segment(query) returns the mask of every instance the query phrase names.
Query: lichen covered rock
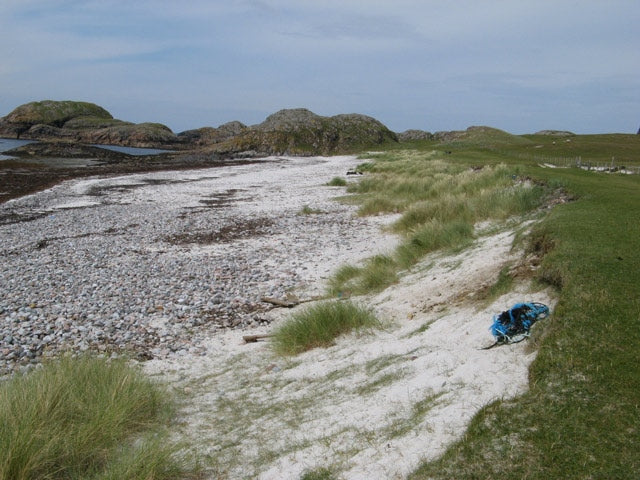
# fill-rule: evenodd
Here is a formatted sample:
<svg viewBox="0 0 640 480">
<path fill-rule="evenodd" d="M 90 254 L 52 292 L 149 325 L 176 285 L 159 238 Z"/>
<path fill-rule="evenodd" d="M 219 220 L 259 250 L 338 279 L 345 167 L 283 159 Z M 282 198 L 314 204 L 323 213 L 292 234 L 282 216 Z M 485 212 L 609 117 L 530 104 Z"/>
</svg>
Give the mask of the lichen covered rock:
<svg viewBox="0 0 640 480">
<path fill-rule="evenodd" d="M 18 107 L 2 119 L 2 123 L 10 124 L 15 128 L 25 131 L 35 125 L 42 124 L 57 127 L 63 127 L 66 122 L 78 117 L 90 117 L 104 119 L 112 119 L 111 114 L 103 108 L 92 103 L 72 101 L 60 101 L 44 100 L 46 101 L 33 102 L 22 105 Z"/>
<path fill-rule="evenodd" d="M 349 152 L 387 142 L 397 142 L 396 135 L 374 118 L 358 114 L 346 114 L 329 117 L 320 116 L 306 109 L 299 108 L 281 110 L 267 117 L 264 122 L 249 128 L 233 138 L 216 146 L 217 151 L 228 153 L 232 152 L 251 151 L 261 154 L 326 155 Z"/>
<path fill-rule="evenodd" d="M 429 141 L 435 138 L 433 133 L 426 131 L 414 129 L 411 129 L 397 134 L 399 142 L 416 141 L 420 141 L 425 140 Z"/>
<path fill-rule="evenodd" d="M 104 108 L 88 102 L 44 100 L 44 101 L 27 103 L 16 108 L 9 114 L 0 120 L 0 136 L 50 141 L 61 140 L 84 143 L 107 144 L 137 147 L 158 147 L 171 146 L 179 143 L 177 136 L 165 125 L 154 123 L 135 124 L 116 119 Z"/>
<path fill-rule="evenodd" d="M 233 121 L 223 124 L 217 128 L 211 127 L 204 127 L 182 132 L 177 135 L 180 140 L 186 143 L 197 145 L 211 145 L 228 140 L 240 134 L 246 130 L 247 126 L 237 121 Z"/>
<path fill-rule="evenodd" d="M 185 131 L 176 136 L 167 126 L 156 123 L 145 123 L 135 124 L 116 119 L 105 109 L 95 104 L 85 102 L 44 100 L 40 102 L 32 102 L 18 107 L 5 117 L 0 119 L 0 136 L 48 141 L 63 141 L 90 144 L 106 144 L 137 147 L 176 148 L 202 148 L 233 157 L 250 151 L 252 155 L 267 155 L 280 154 L 307 155 L 348 153 L 386 143 L 398 141 L 396 134 L 374 118 L 358 114 L 345 114 L 328 117 L 321 116 L 302 108 L 281 110 L 267 117 L 263 123 L 249 127 L 237 121 L 222 124 L 218 128 L 208 127 Z"/>
</svg>

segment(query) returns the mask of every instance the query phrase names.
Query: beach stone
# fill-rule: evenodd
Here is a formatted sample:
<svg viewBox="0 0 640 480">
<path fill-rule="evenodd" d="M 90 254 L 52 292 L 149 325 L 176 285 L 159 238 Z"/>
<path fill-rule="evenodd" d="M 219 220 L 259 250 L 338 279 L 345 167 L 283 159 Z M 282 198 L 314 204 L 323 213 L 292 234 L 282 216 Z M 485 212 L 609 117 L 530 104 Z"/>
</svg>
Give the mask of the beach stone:
<svg viewBox="0 0 640 480">
<path fill-rule="evenodd" d="M 18 212 L 28 215 L 45 210 L 56 213 L 17 223 L 0 224 L 0 278 L 8 278 L 0 308 L 0 351 L 11 368 L 25 353 L 12 350 L 13 344 L 36 346 L 28 351 L 38 359 L 44 349 L 50 354 L 71 349 L 117 352 L 134 350 L 160 357 L 184 350 L 200 355 L 207 338 L 222 329 L 270 323 L 270 318 L 260 316 L 272 307 L 260 301 L 261 296 L 284 298 L 289 290 L 303 287 L 310 290 L 301 297 L 322 293 L 324 278 L 344 260 L 369 256 L 376 246 L 371 241 L 380 235 L 380 220 L 355 216 L 355 207 L 334 202 L 335 191 L 321 186 L 337 174 L 356 165 L 360 160 L 345 158 L 324 158 L 272 159 L 256 165 L 244 165 L 194 171 L 169 172 L 72 181 L 0 206 L 0 219 Z M 256 225 L 267 219 L 268 229 L 243 233 L 226 243 L 200 234 L 245 225 Z M 210 206 L 197 200 L 220 196 L 236 189 L 229 204 Z M 310 202 L 326 213 L 322 215 L 299 215 L 300 208 Z M 46 248 L 37 248 L 38 242 L 45 240 Z"/>
</svg>

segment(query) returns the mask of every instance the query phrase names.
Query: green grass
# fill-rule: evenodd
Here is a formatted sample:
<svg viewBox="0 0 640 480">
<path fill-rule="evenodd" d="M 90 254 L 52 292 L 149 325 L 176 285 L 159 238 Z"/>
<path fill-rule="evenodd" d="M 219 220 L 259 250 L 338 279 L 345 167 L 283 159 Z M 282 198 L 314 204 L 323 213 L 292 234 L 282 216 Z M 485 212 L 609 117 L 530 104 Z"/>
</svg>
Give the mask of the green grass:
<svg viewBox="0 0 640 480">
<path fill-rule="evenodd" d="M 380 326 L 380 322 L 371 311 L 348 301 L 333 301 L 318 303 L 292 315 L 286 322 L 274 331 L 271 343 L 275 352 L 280 355 L 294 355 L 313 348 L 330 346 L 338 336 L 356 330 Z"/>
<path fill-rule="evenodd" d="M 458 247 L 470 243 L 474 236 L 473 224 L 461 220 L 444 223 L 435 220 L 431 220 L 422 225 L 418 230 L 411 234 L 405 242 L 398 247 L 396 254 L 398 265 L 403 268 L 409 268 L 417 262 L 426 254 L 441 249 Z"/>
<path fill-rule="evenodd" d="M 327 291 L 328 295 L 334 297 L 347 297 L 367 293 L 380 291 L 397 281 L 398 265 L 394 258 L 386 255 L 377 255 L 366 260 L 362 267 L 358 267 L 351 265 L 345 265 L 340 268 L 329 281 Z"/>
<path fill-rule="evenodd" d="M 577 169 L 541 169 L 522 155 L 523 146 L 500 152 L 500 160 L 523 164 L 527 175 L 550 184 L 563 185 L 574 201 L 556 206 L 534 230 L 528 239 L 530 252 L 543 256 L 537 279 L 556 287 L 559 300 L 549 321 L 531 337 L 529 346 L 539 351 L 529 373 L 529 392 L 511 401 L 498 401 L 485 407 L 474 419 L 464 437 L 450 448 L 440 460 L 422 465 L 411 478 L 416 479 L 608 478 L 634 479 L 640 471 L 640 332 L 638 328 L 640 309 L 638 290 L 640 279 L 640 177 L 587 172 Z M 614 156 L 637 162 L 640 157 L 640 143 L 634 135 L 573 136 L 570 142 L 549 138 L 533 138 L 555 154 L 576 154 L 587 160 Z"/>
<path fill-rule="evenodd" d="M 326 184 L 329 186 L 345 186 L 347 185 L 347 181 L 342 177 L 335 177 Z"/>
<path fill-rule="evenodd" d="M 323 213 L 321 210 L 312 208 L 308 205 L 304 205 L 299 212 L 299 215 L 308 215 L 319 214 Z"/>
<path fill-rule="evenodd" d="M 410 477 L 414 479 L 609 478 L 634 479 L 640 471 L 640 354 L 640 298 L 637 294 L 640 280 L 640 175 L 611 175 L 572 168 L 560 169 L 540 168 L 542 162 L 570 165 L 578 157 L 583 164 L 626 166 L 637 170 L 640 165 L 640 136 L 615 134 L 562 137 L 528 135 L 515 140 L 499 133 L 477 131 L 446 144 L 431 141 L 404 143 L 376 156 L 367 165 L 368 176 L 347 190 L 360 196 L 361 214 L 396 212 L 403 214 L 392 228 L 406 239 L 393 257 L 398 264 L 408 266 L 422 256 L 420 243 L 438 236 L 418 233 L 426 225 L 448 224 L 454 217 L 460 222 L 473 222 L 483 218 L 500 220 L 534 211 L 549 199 L 555 204 L 530 233 L 518 232 L 518 243 L 542 260 L 533 280 L 556 289 L 559 300 L 550 318 L 529 340 L 529 348 L 539 351 L 529 373 L 529 391 L 519 398 L 491 403 L 476 416 L 464 436 L 436 461 L 424 464 Z M 487 294 L 491 297 L 509 290 L 514 282 L 505 268 Z M 471 166 L 474 172 L 484 172 L 488 182 L 477 190 L 472 183 L 457 182 Z M 516 178 L 512 189 L 505 183 L 499 189 L 500 179 L 487 174 L 505 169 Z M 358 276 L 349 268 L 348 283 L 357 284 Z M 341 282 L 337 274 L 333 287 Z"/>
<path fill-rule="evenodd" d="M 320 469 L 310 470 L 305 472 L 299 480 L 334 480 L 337 478 L 332 471 L 326 468 L 318 468 Z"/>
<path fill-rule="evenodd" d="M 166 440 L 163 428 L 170 418 L 171 404 L 165 391 L 122 361 L 108 361 L 94 357 L 71 358 L 65 357 L 58 360 L 47 362 L 40 368 L 24 376 L 15 376 L 0 385 L 0 478 L 9 480 L 34 479 L 157 479 L 194 478 L 178 458 L 178 448 Z"/>
<path fill-rule="evenodd" d="M 487 220 L 499 222 L 515 217 L 524 217 L 542 206 L 554 189 L 531 181 L 524 175 L 521 167 L 498 162 L 478 164 L 476 156 L 455 162 L 442 160 L 433 150 L 395 150 L 374 156 L 376 163 L 367 164 L 368 175 L 359 182 L 349 185 L 349 190 L 360 204 L 359 213 L 364 216 L 385 213 L 401 213 L 401 217 L 390 228 L 402 237 L 401 245 L 392 254 L 374 257 L 366 261 L 364 265 L 343 267 L 330 279 L 328 291 L 329 295 L 342 295 L 361 294 L 380 291 L 397 281 L 399 272 L 410 268 L 431 252 L 446 249 L 459 249 L 471 243 L 475 237 L 474 224 Z"/>
<path fill-rule="evenodd" d="M 603 134 L 599 135 L 578 135 L 564 138 L 536 135 L 525 135 L 524 137 L 534 142 L 531 146 L 508 150 L 504 153 L 520 159 L 548 159 L 553 163 L 554 159 L 558 158 L 570 160 L 580 157 L 583 163 L 604 164 L 610 164 L 613 158 L 615 165 L 638 166 L 640 162 L 638 154 L 640 150 L 640 136 L 627 134 Z"/>
</svg>

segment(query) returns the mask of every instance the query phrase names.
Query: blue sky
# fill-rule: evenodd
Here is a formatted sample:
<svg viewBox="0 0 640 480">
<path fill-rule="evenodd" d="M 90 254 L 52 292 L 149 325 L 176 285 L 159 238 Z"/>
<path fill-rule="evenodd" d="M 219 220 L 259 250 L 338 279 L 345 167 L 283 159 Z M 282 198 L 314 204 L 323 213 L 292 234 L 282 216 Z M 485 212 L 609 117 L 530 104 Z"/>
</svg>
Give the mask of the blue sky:
<svg viewBox="0 0 640 480">
<path fill-rule="evenodd" d="M 487 125 L 521 135 L 544 129 L 561 129 L 581 133 L 636 133 L 640 124 L 640 3 L 636 0 L 494 0 L 421 1 L 413 0 L 184 0 L 2 0 L 0 7 L 0 117 L 25 102 L 48 99 L 92 101 L 107 109 L 114 117 L 135 122 L 154 121 L 166 124 L 175 132 L 237 120 L 252 126 L 281 108 L 305 107 L 321 115 L 360 113 L 375 117 L 397 133 L 411 128 L 433 131 L 463 129 L 473 125 Z"/>
</svg>

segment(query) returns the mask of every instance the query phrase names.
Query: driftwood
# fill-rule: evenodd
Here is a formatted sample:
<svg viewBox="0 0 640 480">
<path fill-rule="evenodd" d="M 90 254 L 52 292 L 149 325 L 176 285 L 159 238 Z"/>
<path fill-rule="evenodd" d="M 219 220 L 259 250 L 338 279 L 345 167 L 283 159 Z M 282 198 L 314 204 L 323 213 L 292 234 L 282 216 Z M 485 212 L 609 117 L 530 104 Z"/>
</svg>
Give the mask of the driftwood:
<svg viewBox="0 0 640 480">
<path fill-rule="evenodd" d="M 285 300 L 281 300 L 276 298 L 268 297 L 262 297 L 261 300 L 262 302 L 269 303 L 273 305 L 287 308 L 291 308 L 295 306 L 301 302 L 297 301 Z"/>
<path fill-rule="evenodd" d="M 254 343 L 267 338 L 271 337 L 273 335 L 267 334 L 258 334 L 254 335 L 249 335 L 243 336 L 243 340 L 247 343 Z"/>
<path fill-rule="evenodd" d="M 277 307 L 291 308 L 302 303 L 310 302 L 320 300 L 325 297 L 313 297 L 309 299 L 301 300 L 296 299 L 294 300 L 283 300 L 271 297 L 262 297 L 261 300 L 262 302 L 269 303 Z M 269 334 L 258 334 L 256 335 L 249 335 L 243 336 L 243 340 L 247 343 L 253 343 L 273 336 Z"/>
<path fill-rule="evenodd" d="M 262 297 L 261 300 L 262 302 L 269 303 L 275 306 L 287 308 L 291 308 L 300 304 L 315 301 L 321 300 L 325 297 L 314 297 L 307 299 L 303 300 L 295 299 L 287 299 L 283 300 L 271 297 Z"/>
</svg>

